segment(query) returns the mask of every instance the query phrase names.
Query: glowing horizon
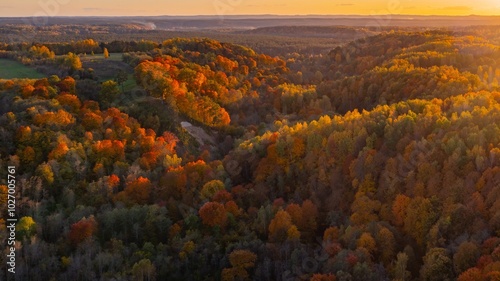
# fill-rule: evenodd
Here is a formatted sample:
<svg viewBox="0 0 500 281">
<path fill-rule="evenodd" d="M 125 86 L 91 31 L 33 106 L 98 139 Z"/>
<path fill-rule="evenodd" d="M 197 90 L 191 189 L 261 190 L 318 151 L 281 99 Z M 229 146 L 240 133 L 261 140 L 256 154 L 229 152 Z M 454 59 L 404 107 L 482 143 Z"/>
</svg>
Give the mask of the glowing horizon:
<svg viewBox="0 0 500 281">
<path fill-rule="evenodd" d="M 142 0 L 139 5 L 136 0 L 108 1 L 88 0 L 84 2 L 73 0 L 25 0 L 17 3 L 10 3 L 0 4 L 0 17 L 61 16 L 156 16 L 163 15 L 178 16 L 211 15 L 260 15 L 264 14 L 281 15 L 385 15 L 389 14 L 408 15 L 462 16 L 471 15 L 494 16 L 500 16 L 500 3 L 494 0 L 444 0 L 439 2 L 432 0 L 423 0 L 417 2 L 413 0 L 364 0 L 350 1 L 316 0 L 313 4 L 303 5 L 303 1 L 295 0 L 252 0 L 187 0 L 182 3 L 171 0 Z"/>
</svg>

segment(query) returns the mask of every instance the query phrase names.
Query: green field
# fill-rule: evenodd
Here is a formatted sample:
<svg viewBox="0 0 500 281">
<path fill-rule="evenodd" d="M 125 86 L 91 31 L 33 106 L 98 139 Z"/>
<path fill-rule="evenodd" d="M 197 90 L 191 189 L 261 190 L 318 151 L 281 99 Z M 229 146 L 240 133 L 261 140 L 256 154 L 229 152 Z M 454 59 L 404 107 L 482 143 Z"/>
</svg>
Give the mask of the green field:
<svg viewBox="0 0 500 281">
<path fill-rule="evenodd" d="M 104 60 L 104 55 L 102 54 L 98 54 L 92 55 L 86 54 L 88 55 L 80 56 L 80 57 L 82 61 L 89 61 Z M 122 61 L 122 57 L 123 53 L 110 53 L 110 55 L 108 59 L 106 60 L 117 61 Z"/>
<path fill-rule="evenodd" d="M 0 59 L 0 78 L 6 79 L 23 78 L 29 78 L 34 79 L 46 77 L 44 75 L 38 72 L 34 69 L 26 66 L 16 61 L 7 59 Z"/>
<path fill-rule="evenodd" d="M 129 91 L 137 87 L 137 85 L 133 76 L 133 68 L 129 65 L 121 61 L 123 53 L 111 53 L 108 59 L 104 58 L 103 54 L 88 55 L 81 55 L 80 58 L 82 62 L 84 68 L 92 68 L 99 79 L 100 82 L 103 82 L 107 80 L 113 80 L 118 72 L 121 70 L 125 70 L 128 74 L 128 78 L 123 84 L 123 91 Z M 121 85 L 119 89 L 122 89 Z"/>
</svg>

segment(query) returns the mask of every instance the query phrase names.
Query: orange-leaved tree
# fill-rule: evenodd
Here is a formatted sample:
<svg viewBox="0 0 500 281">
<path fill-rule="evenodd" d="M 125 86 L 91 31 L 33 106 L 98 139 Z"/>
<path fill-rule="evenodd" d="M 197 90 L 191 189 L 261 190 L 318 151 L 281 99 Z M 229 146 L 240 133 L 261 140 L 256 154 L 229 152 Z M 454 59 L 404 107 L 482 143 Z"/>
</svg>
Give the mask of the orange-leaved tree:
<svg viewBox="0 0 500 281">
<path fill-rule="evenodd" d="M 74 245 L 76 245 L 91 237 L 96 231 L 97 229 L 97 223 L 94 218 L 93 216 L 92 216 L 87 219 L 88 218 L 83 218 L 79 221 L 71 225 L 70 231 L 69 234 L 69 238 L 70 242 Z"/>
<path fill-rule="evenodd" d="M 216 202 L 207 202 L 200 208 L 199 213 L 203 223 L 204 224 L 211 227 L 217 226 L 224 227 L 227 221 L 227 212 L 223 204 Z"/>
</svg>

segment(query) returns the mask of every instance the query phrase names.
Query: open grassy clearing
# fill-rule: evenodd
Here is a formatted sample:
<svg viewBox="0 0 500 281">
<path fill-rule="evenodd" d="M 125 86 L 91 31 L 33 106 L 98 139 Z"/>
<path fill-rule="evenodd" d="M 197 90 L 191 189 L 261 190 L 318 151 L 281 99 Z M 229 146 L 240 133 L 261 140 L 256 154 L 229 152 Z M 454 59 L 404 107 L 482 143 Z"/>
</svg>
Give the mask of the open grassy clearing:
<svg viewBox="0 0 500 281">
<path fill-rule="evenodd" d="M 105 59 L 103 54 L 90 55 L 80 56 L 82 62 L 83 68 L 92 68 L 95 72 L 96 75 L 101 82 L 108 80 L 113 80 L 119 71 L 122 70 L 126 71 L 128 75 L 128 80 L 124 81 L 123 88 L 126 92 L 133 89 L 138 86 L 137 85 L 133 76 L 134 71 L 132 67 L 126 63 L 122 62 L 122 53 L 111 53 L 109 58 Z"/>
<path fill-rule="evenodd" d="M 26 66 L 16 61 L 7 59 L 0 59 L 0 78 L 6 79 L 23 78 L 27 78 L 36 79 L 45 77 L 44 75 L 38 72 L 34 69 Z"/>
<path fill-rule="evenodd" d="M 87 61 L 96 61 L 103 60 L 118 61 L 122 61 L 122 57 L 123 53 L 110 53 L 110 54 L 109 58 L 105 59 L 103 54 L 99 54 L 89 55 L 90 54 L 80 56 L 82 62 Z"/>
</svg>

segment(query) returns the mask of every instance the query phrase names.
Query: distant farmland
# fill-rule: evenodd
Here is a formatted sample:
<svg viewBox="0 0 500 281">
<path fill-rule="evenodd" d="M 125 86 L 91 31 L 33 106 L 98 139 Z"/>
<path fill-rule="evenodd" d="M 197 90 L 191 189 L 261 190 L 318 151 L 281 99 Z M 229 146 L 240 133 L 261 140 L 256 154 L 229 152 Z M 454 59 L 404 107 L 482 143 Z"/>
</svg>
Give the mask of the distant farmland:
<svg viewBox="0 0 500 281">
<path fill-rule="evenodd" d="M 12 60 L 6 59 L 0 59 L 0 78 L 6 79 L 21 78 L 29 78 L 33 79 L 46 77 L 44 75 L 38 72 L 34 69 L 28 67 L 18 62 Z"/>
</svg>

